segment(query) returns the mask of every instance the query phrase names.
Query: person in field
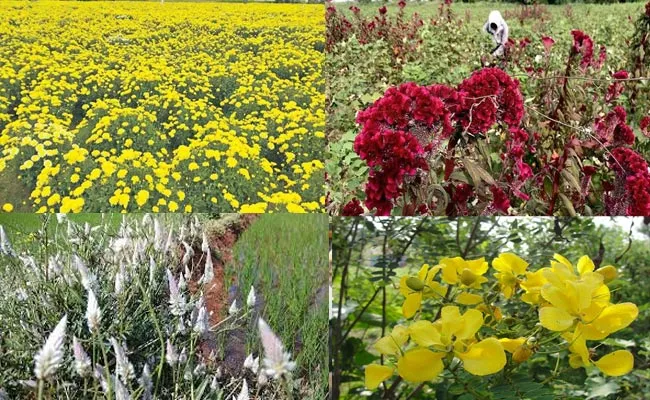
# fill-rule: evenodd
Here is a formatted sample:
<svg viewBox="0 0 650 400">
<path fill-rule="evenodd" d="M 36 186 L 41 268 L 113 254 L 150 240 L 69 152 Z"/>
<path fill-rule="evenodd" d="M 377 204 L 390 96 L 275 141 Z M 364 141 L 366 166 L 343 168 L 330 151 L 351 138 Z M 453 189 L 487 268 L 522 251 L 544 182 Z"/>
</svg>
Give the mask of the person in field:
<svg viewBox="0 0 650 400">
<path fill-rule="evenodd" d="M 488 19 L 483 28 L 484 31 L 491 35 L 496 46 L 490 53 L 494 56 L 501 57 L 504 55 L 506 47 L 505 47 L 508 40 L 509 29 L 507 23 L 502 17 L 499 11 L 494 10 L 490 12 Z"/>
</svg>

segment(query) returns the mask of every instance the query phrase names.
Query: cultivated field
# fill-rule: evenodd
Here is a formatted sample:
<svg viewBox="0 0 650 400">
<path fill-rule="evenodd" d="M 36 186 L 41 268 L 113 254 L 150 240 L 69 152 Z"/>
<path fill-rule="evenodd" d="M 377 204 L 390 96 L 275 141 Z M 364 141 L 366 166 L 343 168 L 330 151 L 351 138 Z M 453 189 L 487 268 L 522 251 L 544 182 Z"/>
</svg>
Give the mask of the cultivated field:
<svg viewBox="0 0 650 400">
<path fill-rule="evenodd" d="M 0 153 L 0 204 L 6 211 L 171 211 L 312 212 L 321 209 L 323 200 L 324 80 L 322 72 L 324 40 L 322 5 L 125 2 L 36 2 L 4 1 L 0 5 Z"/>
</svg>

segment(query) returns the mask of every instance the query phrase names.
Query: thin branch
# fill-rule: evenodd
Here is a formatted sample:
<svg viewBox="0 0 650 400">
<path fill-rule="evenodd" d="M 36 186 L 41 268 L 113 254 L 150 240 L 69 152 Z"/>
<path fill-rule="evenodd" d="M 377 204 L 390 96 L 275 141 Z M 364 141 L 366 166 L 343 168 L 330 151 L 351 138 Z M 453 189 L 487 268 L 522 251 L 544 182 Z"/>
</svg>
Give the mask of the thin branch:
<svg viewBox="0 0 650 400">
<path fill-rule="evenodd" d="M 634 221 L 633 219 L 629 229 L 628 238 L 628 245 L 624 251 L 618 256 L 615 259 L 614 263 L 617 264 L 622 258 L 631 248 L 633 240 L 632 239 L 632 233 L 634 225 Z"/>
</svg>

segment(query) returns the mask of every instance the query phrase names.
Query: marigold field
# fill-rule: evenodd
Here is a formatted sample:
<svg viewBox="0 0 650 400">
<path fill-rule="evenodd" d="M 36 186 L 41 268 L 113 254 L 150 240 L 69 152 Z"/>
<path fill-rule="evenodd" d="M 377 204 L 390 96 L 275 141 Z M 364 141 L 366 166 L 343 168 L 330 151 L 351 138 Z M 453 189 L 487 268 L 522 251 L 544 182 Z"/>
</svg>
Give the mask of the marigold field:
<svg viewBox="0 0 650 400">
<path fill-rule="evenodd" d="M 25 2 L 0 2 L 0 173 L 0 205 L 4 211 L 72 212 L 89 211 L 167 211 L 314 212 L 323 206 L 323 162 L 325 111 L 324 79 L 321 71 L 324 58 L 324 11 L 321 5 L 187 3 Z"/>
</svg>

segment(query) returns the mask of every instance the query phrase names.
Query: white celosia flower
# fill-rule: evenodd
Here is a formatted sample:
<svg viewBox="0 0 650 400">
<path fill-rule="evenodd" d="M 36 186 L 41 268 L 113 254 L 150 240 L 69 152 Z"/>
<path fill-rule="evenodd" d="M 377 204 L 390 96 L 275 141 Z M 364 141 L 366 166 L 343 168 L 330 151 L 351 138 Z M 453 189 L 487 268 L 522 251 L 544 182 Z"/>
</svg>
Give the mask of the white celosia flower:
<svg viewBox="0 0 650 400">
<path fill-rule="evenodd" d="M 101 321 L 101 311 L 94 293 L 91 288 L 88 291 L 88 298 L 86 314 L 87 324 L 88 327 L 91 332 L 97 332 L 99 329 Z"/>
<path fill-rule="evenodd" d="M 187 361 L 187 350 L 184 346 L 178 358 L 179 363 L 183 364 L 184 363 Z"/>
<path fill-rule="evenodd" d="M 239 310 L 239 308 L 237 306 L 236 299 L 235 299 L 229 309 L 229 315 L 233 315 L 237 313 Z"/>
<path fill-rule="evenodd" d="M 247 298 L 247 306 L 250 307 L 254 307 L 256 302 L 256 298 L 255 291 L 253 286 L 252 285 Z"/>
<path fill-rule="evenodd" d="M 168 253 L 171 249 L 172 248 L 174 239 L 173 238 L 173 230 L 170 229 L 170 230 L 168 234 L 167 239 L 165 243 L 164 249 L 164 253 Z"/>
<path fill-rule="evenodd" d="M 154 256 L 150 256 L 149 263 L 149 284 L 152 285 L 154 281 L 157 268 L 157 265 L 153 257 Z"/>
<path fill-rule="evenodd" d="M 67 214 L 65 213 L 56 213 L 56 218 L 58 223 L 61 224 L 62 224 L 67 221 Z"/>
<path fill-rule="evenodd" d="M 209 330 L 209 324 L 207 310 L 205 306 L 201 306 L 199 309 L 195 324 L 193 330 L 199 334 L 203 334 Z"/>
<path fill-rule="evenodd" d="M 2 254 L 13 257 L 15 254 L 7 235 L 2 225 L 0 225 L 0 254 Z"/>
<path fill-rule="evenodd" d="M 265 367 L 264 373 L 270 378 L 277 379 L 283 375 L 288 374 L 294 369 L 295 369 L 296 363 L 291 361 L 291 357 L 290 353 L 284 351 L 284 347 L 281 341 L 262 318 L 259 318 L 258 325 L 260 336 L 264 351 L 264 358 L 263 362 Z"/>
<path fill-rule="evenodd" d="M 263 387 L 268 383 L 268 378 L 264 372 L 262 371 L 263 372 L 258 375 L 258 387 L 262 388 Z"/>
<path fill-rule="evenodd" d="M 204 231 L 202 234 L 202 252 L 204 253 L 208 253 L 210 249 L 209 243 L 208 240 L 207 233 Z"/>
<path fill-rule="evenodd" d="M 120 265 L 115 275 L 115 285 L 114 292 L 115 296 L 119 296 L 124 288 L 124 284 L 126 279 L 126 273 L 125 268 L 123 263 L 120 263 Z"/>
<path fill-rule="evenodd" d="M 211 382 L 210 387 L 212 391 L 216 391 L 219 387 L 218 379 L 216 373 L 213 377 Z"/>
<path fill-rule="evenodd" d="M 63 268 L 63 266 L 60 259 L 60 255 L 58 252 L 56 255 L 52 256 L 49 257 L 48 262 L 48 273 L 52 276 L 56 276 L 60 274 Z"/>
<path fill-rule="evenodd" d="M 243 368 L 252 369 L 253 365 L 254 358 L 252 353 L 246 357 L 246 358 L 243 365 Z"/>
<path fill-rule="evenodd" d="M 86 265 L 83 261 L 76 253 L 73 257 L 73 263 L 80 275 L 82 285 L 86 290 L 90 290 L 95 283 L 96 279 L 94 275 L 89 271 Z"/>
<path fill-rule="evenodd" d="M 183 240 L 182 244 L 184 248 L 184 254 L 182 260 L 182 265 L 187 267 L 190 263 L 194 255 L 194 251 L 190 245 L 184 241 Z"/>
<path fill-rule="evenodd" d="M 153 240 L 154 248 L 155 250 L 159 251 L 163 249 L 165 244 L 164 237 L 164 232 L 162 227 L 158 219 L 159 218 L 154 218 L 153 222 L 154 228 L 154 242 Z"/>
<path fill-rule="evenodd" d="M 203 276 L 201 280 L 204 285 L 211 283 L 214 278 L 213 260 L 212 259 L 210 250 L 208 248 L 208 250 L 206 254 L 206 261 L 205 263 Z"/>
<path fill-rule="evenodd" d="M 192 373 L 193 375 L 193 376 L 197 377 L 202 375 L 205 373 L 206 369 L 206 365 L 202 362 L 201 362 L 197 364 Z"/>
<path fill-rule="evenodd" d="M 86 377 L 91 376 L 92 372 L 92 366 L 91 361 L 87 353 L 86 353 L 76 337 L 76 335 L 73 339 L 73 353 L 75 361 L 75 369 L 78 374 L 82 377 Z"/>
<path fill-rule="evenodd" d="M 215 376 L 218 380 L 219 379 L 222 377 L 222 370 L 220 366 L 217 369 L 216 373 L 215 371 Z"/>
<path fill-rule="evenodd" d="M 107 394 L 109 389 L 108 381 L 106 379 L 104 368 L 100 365 L 95 365 L 94 370 L 94 377 L 99 381 L 101 386 L 104 393 Z"/>
<path fill-rule="evenodd" d="M 113 379 L 115 390 L 115 396 L 116 400 L 131 400 L 131 396 L 126 386 L 124 386 L 120 380 L 116 378 L 118 377 L 113 377 Z"/>
<path fill-rule="evenodd" d="M 178 362 L 179 356 L 175 348 L 172 344 L 169 339 L 167 339 L 166 346 L 166 353 L 165 355 L 166 361 L 170 366 L 174 367 Z"/>
<path fill-rule="evenodd" d="M 116 358 L 116 373 L 118 377 L 120 377 L 125 384 L 128 384 L 129 381 L 135 377 L 134 367 L 130 362 L 127 357 L 125 351 L 115 338 L 112 337 L 109 339 L 113 347 Z"/>
<path fill-rule="evenodd" d="M 244 378 L 243 381 L 242 388 L 236 400 L 249 400 L 249 394 L 247 382 Z"/>
<path fill-rule="evenodd" d="M 181 291 L 181 292 L 187 289 L 187 281 L 184 275 L 180 275 L 179 281 L 178 284 L 179 291 Z"/>
<path fill-rule="evenodd" d="M 147 363 L 145 363 L 142 372 L 139 382 L 143 389 L 142 400 L 150 400 L 154 397 L 152 397 L 153 384 L 151 379 L 151 375 L 149 367 Z"/>
<path fill-rule="evenodd" d="M 64 357 L 64 349 L 67 321 L 67 316 L 65 314 L 48 337 L 42 349 L 37 354 L 35 357 L 35 365 L 34 372 L 38 380 L 47 379 L 53 376 L 61 365 Z"/>
<path fill-rule="evenodd" d="M 170 294 L 169 305 L 170 303 L 170 310 L 172 314 L 181 317 L 185 312 L 186 305 L 184 296 L 180 292 L 176 281 L 173 275 L 169 269 L 166 270 Z"/>
</svg>

